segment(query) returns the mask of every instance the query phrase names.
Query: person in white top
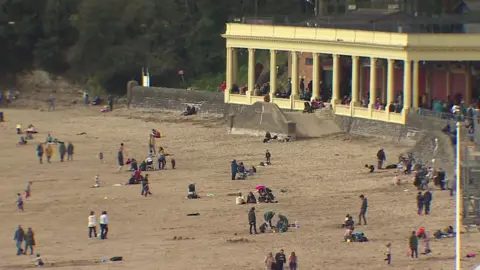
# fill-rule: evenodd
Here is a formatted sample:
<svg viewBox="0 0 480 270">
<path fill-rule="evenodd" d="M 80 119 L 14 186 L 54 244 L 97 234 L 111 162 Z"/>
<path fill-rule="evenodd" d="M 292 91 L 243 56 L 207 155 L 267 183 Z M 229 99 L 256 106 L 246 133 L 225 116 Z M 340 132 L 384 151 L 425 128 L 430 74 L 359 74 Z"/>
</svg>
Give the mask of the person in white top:
<svg viewBox="0 0 480 270">
<path fill-rule="evenodd" d="M 94 211 L 91 211 L 89 216 L 88 219 L 89 236 L 90 240 L 92 237 L 92 233 L 93 233 L 95 238 L 97 237 L 96 226 L 97 220 L 96 222 L 96 217 L 94 213 Z"/>
<path fill-rule="evenodd" d="M 95 178 L 95 183 L 94 187 L 96 188 L 100 187 L 100 184 L 99 175 L 96 175 Z"/>
<path fill-rule="evenodd" d="M 107 212 L 105 211 L 103 211 L 101 216 L 100 217 L 100 239 L 107 239 L 108 227 L 108 219 Z"/>
</svg>

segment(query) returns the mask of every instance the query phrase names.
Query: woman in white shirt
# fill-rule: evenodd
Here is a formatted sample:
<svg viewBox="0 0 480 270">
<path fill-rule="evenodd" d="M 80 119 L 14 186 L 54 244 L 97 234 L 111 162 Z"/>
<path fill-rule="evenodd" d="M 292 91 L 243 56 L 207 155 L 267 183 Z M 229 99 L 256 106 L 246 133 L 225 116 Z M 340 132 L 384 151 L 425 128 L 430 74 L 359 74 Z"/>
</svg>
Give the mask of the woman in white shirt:
<svg viewBox="0 0 480 270">
<path fill-rule="evenodd" d="M 108 219 L 107 212 L 105 211 L 103 211 L 101 216 L 100 217 L 100 238 L 103 239 L 107 239 L 108 227 Z"/>
<path fill-rule="evenodd" d="M 96 217 L 93 210 L 92 212 L 91 210 L 90 215 L 88 218 L 89 237 L 91 240 L 92 236 L 92 231 L 93 233 L 95 238 L 97 237 L 96 226 L 97 220 L 96 222 Z"/>
</svg>

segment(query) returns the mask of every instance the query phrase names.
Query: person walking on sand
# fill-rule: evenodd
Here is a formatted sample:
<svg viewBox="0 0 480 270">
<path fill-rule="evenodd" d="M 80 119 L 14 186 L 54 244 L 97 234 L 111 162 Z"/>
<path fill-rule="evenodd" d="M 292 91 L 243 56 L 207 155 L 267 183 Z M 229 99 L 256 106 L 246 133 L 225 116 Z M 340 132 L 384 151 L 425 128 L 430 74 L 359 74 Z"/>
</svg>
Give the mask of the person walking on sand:
<svg viewBox="0 0 480 270">
<path fill-rule="evenodd" d="M 390 265 L 391 263 L 391 243 L 389 243 L 386 245 L 385 256 L 386 256 L 384 260 L 385 261 L 387 261 L 387 264 Z"/>
<path fill-rule="evenodd" d="M 296 252 L 291 252 L 291 254 L 289 258 L 289 270 L 296 270 L 298 269 L 297 265 L 298 267 L 298 258 L 295 253 Z"/>
<path fill-rule="evenodd" d="M 366 217 L 366 213 L 368 208 L 368 201 L 366 197 L 363 194 L 358 197 L 362 200 L 362 202 L 359 217 L 358 225 L 362 225 L 362 219 L 363 217 L 364 225 L 367 225 Z"/>
<path fill-rule="evenodd" d="M 58 149 L 61 163 L 62 162 L 64 162 L 64 158 L 66 154 L 67 151 L 66 148 L 65 144 L 62 141 L 60 144 L 59 142 Z"/>
<path fill-rule="evenodd" d="M 424 206 L 424 198 L 421 192 L 418 192 L 416 200 L 417 200 L 417 211 L 418 215 L 422 215 L 423 210 Z"/>
<path fill-rule="evenodd" d="M 117 171 L 120 171 L 122 168 L 124 164 L 124 157 L 123 153 L 124 149 L 124 145 L 125 144 L 121 143 L 118 153 L 118 164 L 119 166 Z"/>
<path fill-rule="evenodd" d="M 410 237 L 409 238 L 409 246 L 411 254 L 411 258 L 413 259 L 415 254 L 415 258 L 418 258 L 418 239 L 415 231 L 412 231 L 412 233 Z"/>
<path fill-rule="evenodd" d="M 37 145 L 37 149 L 36 150 L 37 156 L 39 159 L 39 163 L 42 164 L 43 164 L 43 159 L 44 151 L 43 144 L 41 143 Z"/>
<path fill-rule="evenodd" d="M 19 193 L 17 193 L 17 208 L 23 212 L 24 210 L 24 202 L 21 194 Z"/>
<path fill-rule="evenodd" d="M 255 207 L 252 207 L 249 212 L 248 215 L 248 219 L 250 227 L 249 230 L 250 234 L 253 234 L 253 230 L 255 234 L 258 234 L 256 227 L 256 220 Z"/>
<path fill-rule="evenodd" d="M 69 140 L 67 147 L 67 161 L 73 161 L 74 147 L 74 146 Z"/>
<path fill-rule="evenodd" d="M 25 233 L 21 225 L 18 225 L 18 227 L 14 235 L 14 241 L 16 241 L 17 255 L 22 255 L 23 253 L 22 246 L 23 240 L 24 242 Z"/>
<path fill-rule="evenodd" d="M 264 261 L 266 268 L 266 270 L 275 270 L 274 259 L 272 252 L 269 252 Z"/>
<path fill-rule="evenodd" d="M 108 229 L 108 219 L 107 212 L 105 211 L 103 211 L 101 216 L 100 217 L 100 239 L 105 240 L 103 239 L 107 239 Z"/>
<path fill-rule="evenodd" d="M 31 195 L 31 190 L 32 182 L 28 182 L 27 186 L 25 190 L 25 199 L 28 199 Z"/>
<path fill-rule="evenodd" d="M 265 153 L 266 160 L 266 164 L 269 165 L 271 164 L 271 154 L 268 149 L 267 151 L 266 149 L 266 155 Z"/>
<path fill-rule="evenodd" d="M 432 194 L 428 189 L 423 195 L 424 206 L 425 210 L 425 215 L 429 215 L 430 213 L 430 209 L 432 198 Z"/>
<path fill-rule="evenodd" d="M 92 233 L 95 238 L 97 237 L 96 224 L 97 222 L 96 217 L 94 211 L 91 211 L 89 216 L 88 219 L 89 238 L 90 239 L 92 239 Z"/>
<path fill-rule="evenodd" d="M 55 111 L 55 99 L 53 95 L 54 94 L 50 94 L 48 101 L 49 105 L 48 107 L 48 111 Z"/>
<path fill-rule="evenodd" d="M 25 243 L 24 254 L 25 256 L 27 253 L 28 249 L 30 249 L 30 255 L 33 255 L 34 246 L 36 245 L 34 232 L 33 231 L 31 228 L 28 228 L 24 238 Z"/>
<path fill-rule="evenodd" d="M 286 262 L 286 257 L 283 249 L 280 249 L 280 253 L 279 251 L 275 256 L 275 262 L 277 270 L 282 270 L 284 269 L 284 265 Z"/>
<path fill-rule="evenodd" d="M 53 155 L 53 149 L 51 145 L 52 144 L 47 144 L 47 146 L 45 150 L 47 161 L 49 163 L 51 163 L 51 159 Z"/>
</svg>

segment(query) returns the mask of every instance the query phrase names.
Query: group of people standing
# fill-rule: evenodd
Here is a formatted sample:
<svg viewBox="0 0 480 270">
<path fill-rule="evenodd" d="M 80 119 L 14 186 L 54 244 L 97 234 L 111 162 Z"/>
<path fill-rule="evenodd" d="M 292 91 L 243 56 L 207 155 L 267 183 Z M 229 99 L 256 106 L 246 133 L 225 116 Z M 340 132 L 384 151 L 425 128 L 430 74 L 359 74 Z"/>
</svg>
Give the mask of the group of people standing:
<svg viewBox="0 0 480 270">
<path fill-rule="evenodd" d="M 99 222 L 100 228 L 100 239 L 102 240 L 107 239 L 107 235 L 109 230 L 108 224 L 109 224 L 108 216 L 106 211 L 102 211 Z M 96 238 L 98 237 L 97 232 L 97 219 L 94 211 L 91 211 L 89 216 L 88 217 L 88 231 L 89 239 L 92 239 L 92 235 L 95 239 Z"/>
<path fill-rule="evenodd" d="M 44 143 L 41 143 L 37 145 L 36 151 L 38 159 L 40 164 L 43 164 L 43 156 L 45 155 L 47 162 L 47 163 L 51 163 L 51 160 L 53 156 L 53 149 L 52 145 L 55 144 L 52 142 L 45 142 L 46 146 L 44 148 Z M 70 142 L 69 141 L 67 146 L 65 146 L 65 143 L 61 142 L 57 142 L 58 149 L 59 153 L 60 161 L 63 162 L 65 161 L 65 157 L 67 154 L 67 160 L 69 161 L 73 160 L 74 149 L 74 145 Z"/>
<path fill-rule="evenodd" d="M 287 264 L 287 259 L 283 249 L 281 249 L 275 256 L 275 258 L 272 253 L 273 252 L 269 252 L 264 261 L 265 262 L 266 270 L 284 270 L 284 265 Z M 295 252 L 291 252 L 291 254 L 288 258 L 288 264 L 289 270 L 297 270 L 298 268 L 298 258 Z"/>
</svg>

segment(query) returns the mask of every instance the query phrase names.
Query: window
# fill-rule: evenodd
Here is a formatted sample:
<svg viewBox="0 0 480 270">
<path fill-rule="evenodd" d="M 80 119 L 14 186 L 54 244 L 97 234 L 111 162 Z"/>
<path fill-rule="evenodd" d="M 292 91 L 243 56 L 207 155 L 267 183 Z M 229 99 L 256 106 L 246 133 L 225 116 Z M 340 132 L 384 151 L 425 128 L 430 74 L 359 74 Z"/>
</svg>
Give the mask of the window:
<svg viewBox="0 0 480 270">
<path fill-rule="evenodd" d="M 308 65 L 313 65 L 313 58 L 305 58 L 305 64 Z"/>
</svg>

